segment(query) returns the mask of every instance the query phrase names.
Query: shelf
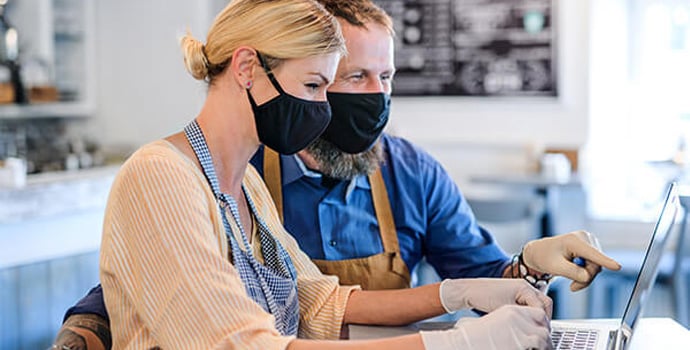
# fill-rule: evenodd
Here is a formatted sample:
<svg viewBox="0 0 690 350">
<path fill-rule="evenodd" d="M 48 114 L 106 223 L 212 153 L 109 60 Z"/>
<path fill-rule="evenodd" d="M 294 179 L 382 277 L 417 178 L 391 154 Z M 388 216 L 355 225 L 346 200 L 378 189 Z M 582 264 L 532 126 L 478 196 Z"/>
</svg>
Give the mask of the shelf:
<svg viewBox="0 0 690 350">
<path fill-rule="evenodd" d="M 46 103 L 22 105 L 0 105 L 0 120 L 5 119 L 43 118 L 60 117 L 86 117 L 91 116 L 94 112 L 95 108 L 89 104 L 77 102 L 57 102 L 53 103 Z"/>
<path fill-rule="evenodd" d="M 94 114 L 96 105 L 95 86 L 95 2 L 90 0 L 28 0 L 24 1 L 12 1 L 11 11 L 6 14 L 20 34 L 20 53 L 22 69 L 29 69 L 29 62 L 34 62 L 33 70 L 22 71 L 25 86 L 37 85 L 54 86 L 58 91 L 60 102 L 39 103 L 24 105 L 0 104 L 0 120 L 17 119 L 89 117 Z"/>
</svg>

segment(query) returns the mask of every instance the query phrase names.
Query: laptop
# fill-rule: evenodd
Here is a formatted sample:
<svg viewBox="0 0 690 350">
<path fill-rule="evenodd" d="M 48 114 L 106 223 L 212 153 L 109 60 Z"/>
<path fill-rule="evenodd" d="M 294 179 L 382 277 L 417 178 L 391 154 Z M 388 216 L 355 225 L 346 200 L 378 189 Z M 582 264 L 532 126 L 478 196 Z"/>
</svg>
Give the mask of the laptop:
<svg viewBox="0 0 690 350">
<path fill-rule="evenodd" d="M 626 349 L 630 343 L 635 327 L 656 279 L 660 261 L 664 253 L 675 219 L 679 206 L 679 200 L 675 182 L 670 184 L 665 200 L 651 238 L 642 264 L 622 318 L 614 323 L 591 322 L 586 320 L 580 321 L 555 320 L 551 322 L 552 331 L 552 340 L 554 349 L 593 349 L 597 350 L 604 349 Z"/>
<path fill-rule="evenodd" d="M 669 187 L 666 197 L 646 251 L 645 257 L 630 296 L 622 319 L 612 321 L 608 320 L 555 320 L 551 322 L 552 331 L 551 335 L 554 349 L 621 350 L 627 349 L 643 307 L 651 291 L 658 272 L 659 264 L 663 254 L 679 208 L 679 201 L 676 184 L 672 183 Z M 376 338 L 398 336 L 424 330 L 441 330 L 450 328 L 455 324 L 448 322 L 421 322 L 403 327 L 378 327 L 354 325 L 349 325 L 349 339 L 372 339 Z"/>
</svg>

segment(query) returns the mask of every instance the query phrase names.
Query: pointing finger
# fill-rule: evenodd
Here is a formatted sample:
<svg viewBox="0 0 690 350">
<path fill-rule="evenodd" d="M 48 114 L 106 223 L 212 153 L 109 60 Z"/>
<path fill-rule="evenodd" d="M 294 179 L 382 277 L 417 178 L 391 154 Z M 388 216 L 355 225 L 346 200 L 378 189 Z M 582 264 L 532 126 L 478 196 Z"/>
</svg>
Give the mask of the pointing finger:
<svg viewBox="0 0 690 350">
<path fill-rule="evenodd" d="M 580 239 L 573 239 L 568 246 L 568 253 L 573 257 L 581 257 L 588 261 L 586 263 L 593 263 L 597 265 L 602 266 L 610 270 L 618 271 L 622 266 L 617 262 L 604 254 L 598 249 L 586 242 Z"/>
</svg>

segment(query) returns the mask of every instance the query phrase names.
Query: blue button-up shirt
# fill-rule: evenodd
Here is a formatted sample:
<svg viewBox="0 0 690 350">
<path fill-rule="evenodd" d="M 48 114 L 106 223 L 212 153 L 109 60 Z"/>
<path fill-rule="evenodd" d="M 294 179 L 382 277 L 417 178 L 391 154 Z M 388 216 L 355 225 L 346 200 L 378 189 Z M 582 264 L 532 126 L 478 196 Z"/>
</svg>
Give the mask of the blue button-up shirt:
<svg viewBox="0 0 690 350">
<path fill-rule="evenodd" d="M 475 277 L 500 277 L 510 261 L 489 233 L 478 225 L 467 202 L 456 185 L 439 163 L 427 153 L 404 139 L 384 134 L 382 138 L 385 160 L 381 168 L 397 230 L 402 257 L 410 272 L 424 256 L 442 278 Z M 285 227 L 297 240 L 302 250 L 314 259 L 337 260 L 365 257 L 381 253 L 383 248 L 372 200 L 370 185 L 367 176 L 359 176 L 351 181 L 337 181 L 333 187 L 323 185 L 321 175 L 307 169 L 296 155 L 281 156 Z M 250 161 L 263 177 L 263 148 Z"/>
</svg>

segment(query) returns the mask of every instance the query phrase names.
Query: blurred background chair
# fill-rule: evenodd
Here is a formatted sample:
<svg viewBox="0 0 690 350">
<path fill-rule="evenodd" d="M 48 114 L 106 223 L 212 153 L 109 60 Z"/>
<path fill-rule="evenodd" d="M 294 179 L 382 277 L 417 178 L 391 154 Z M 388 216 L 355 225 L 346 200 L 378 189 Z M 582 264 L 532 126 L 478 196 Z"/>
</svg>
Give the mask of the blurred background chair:
<svg viewBox="0 0 690 350">
<path fill-rule="evenodd" d="M 520 193 L 513 195 L 482 197 L 468 197 L 467 200 L 479 224 L 493 234 L 500 246 L 509 254 L 514 254 L 519 252 L 521 248 L 527 241 L 538 238 L 539 234 L 540 220 L 544 210 L 544 199 L 537 195 L 530 192 L 525 194 Z"/>
<path fill-rule="evenodd" d="M 671 308 L 677 321 L 687 327 L 690 326 L 688 298 L 690 266 L 690 245 L 688 221 L 690 216 L 690 193 L 681 191 L 680 202 L 682 209 L 677 218 L 678 223 L 675 234 L 675 247 L 663 256 L 655 287 L 655 291 L 667 287 L 671 295 Z M 645 250 L 609 250 L 605 252 L 623 265 L 622 271 L 614 272 L 604 270 L 593 284 L 589 287 L 588 306 L 588 317 L 620 317 L 623 313 L 627 298 L 636 280 L 644 255 Z M 655 312 L 648 307 L 647 311 Z"/>
</svg>

